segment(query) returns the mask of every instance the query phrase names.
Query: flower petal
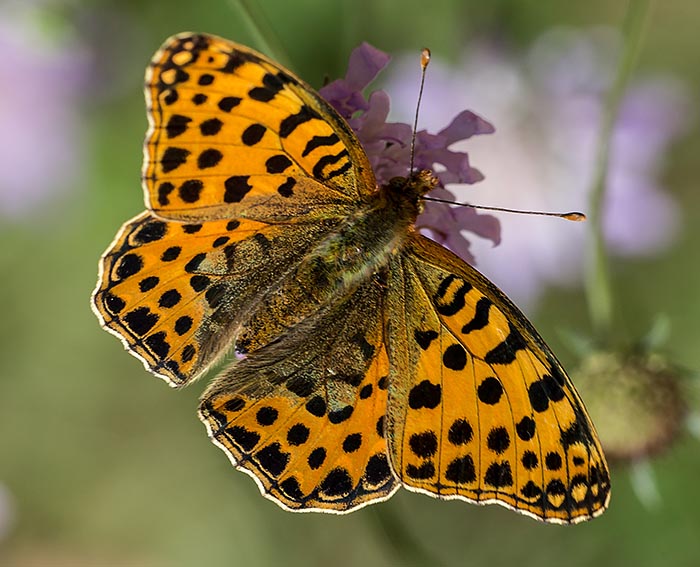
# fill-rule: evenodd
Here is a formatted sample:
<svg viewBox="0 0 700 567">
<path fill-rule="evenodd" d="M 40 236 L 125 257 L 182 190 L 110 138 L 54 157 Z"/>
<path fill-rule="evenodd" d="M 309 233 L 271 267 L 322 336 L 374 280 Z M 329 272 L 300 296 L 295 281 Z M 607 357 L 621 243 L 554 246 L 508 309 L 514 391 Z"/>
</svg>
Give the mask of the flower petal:
<svg viewBox="0 0 700 567">
<path fill-rule="evenodd" d="M 332 105 L 344 118 L 349 119 L 358 111 L 364 111 L 368 109 L 369 105 L 362 92 L 365 87 L 375 79 L 379 72 L 384 69 L 390 60 L 390 56 L 368 44 L 364 42 L 352 52 L 345 78 L 336 80 L 318 90 L 322 97 Z"/>
</svg>

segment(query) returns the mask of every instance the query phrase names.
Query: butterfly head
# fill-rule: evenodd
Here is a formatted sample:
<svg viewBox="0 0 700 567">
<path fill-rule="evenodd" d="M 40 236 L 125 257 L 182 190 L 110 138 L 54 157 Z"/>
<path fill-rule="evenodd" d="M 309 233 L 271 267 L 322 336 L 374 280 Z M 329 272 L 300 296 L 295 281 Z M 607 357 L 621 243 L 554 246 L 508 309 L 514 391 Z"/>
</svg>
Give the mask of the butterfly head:
<svg viewBox="0 0 700 567">
<path fill-rule="evenodd" d="M 419 215 L 423 208 L 423 204 L 422 197 L 437 187 L 439 181 L 432 171 L 426 169 L 413 172 L 407 177 L 395 177 L 390 180 L 388 184 L 384 186 L 384 191 L 392 201 L 404 204 L 409 203 L 415 206 Z"/>
</svg>

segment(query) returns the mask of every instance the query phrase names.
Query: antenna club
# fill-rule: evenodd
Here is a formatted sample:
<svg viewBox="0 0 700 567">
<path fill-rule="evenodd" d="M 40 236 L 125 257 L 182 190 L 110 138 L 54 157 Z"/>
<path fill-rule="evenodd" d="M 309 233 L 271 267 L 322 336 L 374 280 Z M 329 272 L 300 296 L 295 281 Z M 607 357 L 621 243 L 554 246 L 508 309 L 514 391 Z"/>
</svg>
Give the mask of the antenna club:
<svg viewBox="0 0 700 567">
<path fill-rule="evenodd" d="M 571 212 L 563 214 L 562 213 L 562 218 L 566 219 L 567 220 L 578 222 L 585 221 L 587 218 L 585 214 L 580 212 Z"/>
<path fill-rule="evenodd" d="M 431 53 L 429 49 L 424 47 L 421 52 L 421 66 L 424 71 L 428 65 L 430 61 L 431 55 Z"/>
</svg>

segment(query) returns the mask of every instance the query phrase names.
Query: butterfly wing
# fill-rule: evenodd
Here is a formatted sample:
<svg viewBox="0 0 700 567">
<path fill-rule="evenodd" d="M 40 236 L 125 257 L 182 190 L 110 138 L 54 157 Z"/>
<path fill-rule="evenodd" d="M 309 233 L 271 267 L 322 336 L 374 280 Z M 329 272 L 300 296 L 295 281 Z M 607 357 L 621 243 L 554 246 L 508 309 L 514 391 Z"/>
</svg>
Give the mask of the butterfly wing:
<svg viewBox="0 0 700 567">
<path fill-rule="evenodd" d="M 263 494 L 290 510 L 344 513 L 373 501 L 387 499 L 399 486 L 389 464 L 384 429 L 387 395 L 388 358 L 383 339 L 382 305 L 384 289 L 370 281 L 350 296 L 292 329 L 278 340 L 255 351 L 246 358 L 235 363 L 213 382 L 203 396 L 199 414 L 215 444 L 225 452 L 235 466 L 255 478 Z"/>
<path fill-rule="evenodd" d="M 443 247 L 421 236 L 414 236 L 391 266 L 387 302 L 390 361 L 389 414 L 387 435 L 392 465 L 407 488 L 442 498 L 458 498 L 479 503 L 496 502 L 542 520 L 557 523 L 575 523 L 600 514 L 607 505 L 609 494 L 609 472 L 595 430 L 575 389 L 551 351 L 515 306 L 482 275 Z"/>
<path fill-rule="evenodd" d="M 189 221 L 246 217 L 263 221 L 313 220 L 325 215 L 338 216 L 362 196 L 376 190 L 376 184 L 367 156 L 346 122 L 308 85 L 289 71 L 251 49 L 217 37 L 201 34 L 180 34 L 167 40 L 154 57 L 146 73 L 146 95 L 150 123 L 144 153 L 143 180 L 147 207 L 161 217 Z"/>
</svg>

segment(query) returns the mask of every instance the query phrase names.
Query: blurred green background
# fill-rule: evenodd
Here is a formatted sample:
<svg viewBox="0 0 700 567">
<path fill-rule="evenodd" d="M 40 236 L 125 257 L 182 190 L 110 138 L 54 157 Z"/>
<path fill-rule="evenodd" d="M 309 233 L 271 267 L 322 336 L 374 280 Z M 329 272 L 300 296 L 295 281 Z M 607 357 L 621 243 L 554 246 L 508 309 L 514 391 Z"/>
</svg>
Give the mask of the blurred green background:
<svg viewBox="0 0 700 567">
<path fill-rule="evenodd" d="M 219 1 L 146 0 L 11 2 L 0 4 L 0 45 L 15 45 L 15 66 L 0 63 L 0 147 L 5 159 L 2 166 L 0 326 L 0 565 L 14 566 L 347 565 L 402 565 L 415 545 L 437 565 L 700 565 L 700 444 L 687 433 L 651 464 L 660 501 L 653 507 L 642 505 L 625 467 L 614 468 L 612 506 L 599 520 L 572 527 L 543 525 L 503 509 L 439 501 L 402 491 L 386 503 L 343 516 L 287 513 L 261 496 L 251 478 L 232 469 L 223 453 L 210 444 L 195 414 L 202 383 L 176 393 L 151 375 L 101 328 L 88 306 L 100 256 L 122 223 L 144 209 L 139 179 L 146 122 L 141 83 L 147 61 L 167 36 L 185 30 L 210 32 L 256 47 L 255 38 L 233 2 Z M 350 50 L 363 40 L 391 53 L 430 46 L 436 56 L 453 62 L 474 37 L 489 35 L 523 50 L 552 26 L 620 26 L 628 3 L 593 0 L 586 2 L 507 0 L 361 1 L 267 0 L 257 6 L 296 71 L 315 87 L 344 73 Z M 672 328 L 665 354 L 678 366 L 700 369 L 700 262 L 699 131 L 694 126 L 671 148 L 662 173 L 663 183 L 683 214 L 678 238 L 661 255 L 614 262 L 615 336 L 621 341 L 643 335 L 656 315 L 667 314 Z M 655 4 L 636 69 L 676 75 L 685 85 L 695 112 L 700 88 L 700 2 L 677 0 Z M 563 313 L 568 327 L 585 333 L 589 327 L 583 294 L 574 290 L 548 290 L 537 310 L 528 312 L 565 364 L 575 361 L 559 337 Z"/>
</svg>

